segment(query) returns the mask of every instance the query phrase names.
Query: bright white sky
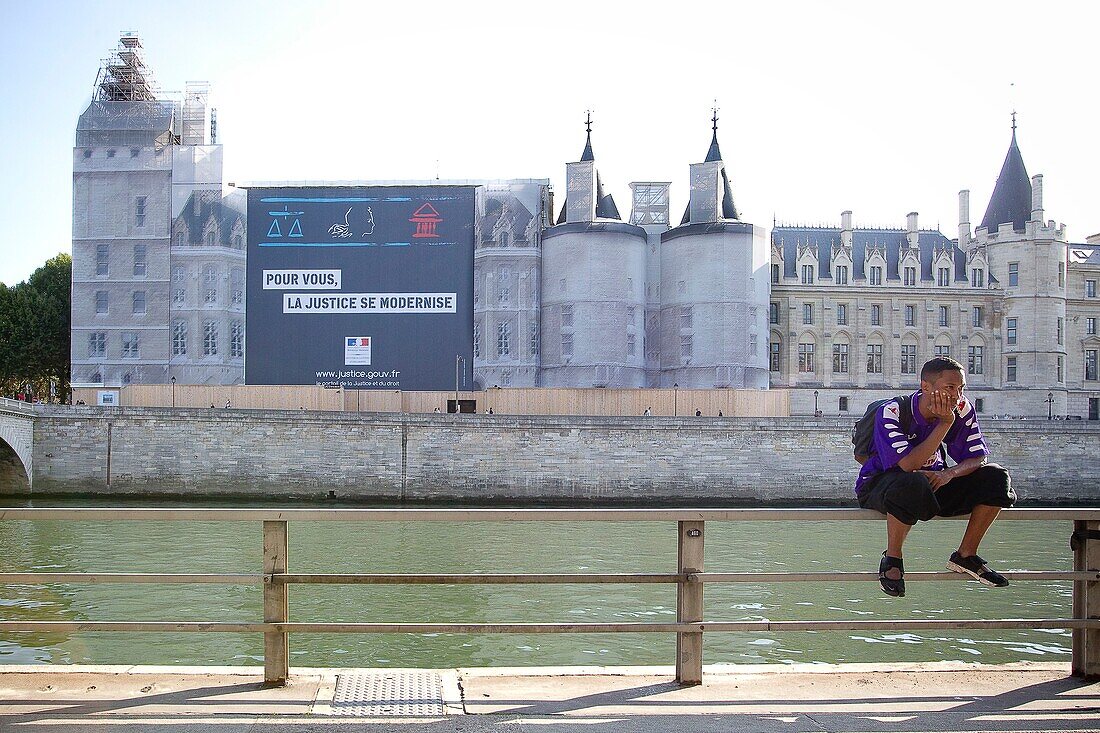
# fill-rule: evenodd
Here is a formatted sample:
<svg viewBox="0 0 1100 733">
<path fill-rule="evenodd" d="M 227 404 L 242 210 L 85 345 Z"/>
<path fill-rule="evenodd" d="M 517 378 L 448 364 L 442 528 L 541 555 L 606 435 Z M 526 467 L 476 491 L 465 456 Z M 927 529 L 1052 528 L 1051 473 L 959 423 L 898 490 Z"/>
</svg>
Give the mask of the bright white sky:
<svg viewBox="0 0 1100 733">
<path fill-rule="evenodd" d="M 1009 143 L 1011 109 L 1019 111 L 1018 138 L 1029 174 L 1044 173 L 1046 216 L 1067 224 L 1071 242 L 1100 231 L 1097 189 L 1100 95 L 1096 94 L 1098 5 L 1078 2 L 592 2 L 259 2 L 191 0 L 181 3 L 0 0 L 0 281 L 15 284 L 56 253 L 71 250 L 71 153 L 77 117 L 88 103 L 98 67 L 124 30 L 138 32 L 161 88 L 181 91 L 186 80 L 211 81 L 225 156 L 225 181 L 417 179 L 441 178 L 550 178 L 561 202 L 566 162 L 578 159 L 584 144 L 583 110 L 593 108 L 595 160 L 624 217 L 629 214 L 629 181 L 672 180 L 672 211 L 677 222 L 686 202 L 688 164 L 701 161 L 709 143 L 712 99 L 720 104 L 720 141 L 741 216 L 752 223 L 838 223 L 841 210 L 852 209 L 857 226 L 904 226 L 907 211 L 920 211 L 920 224 L 956 236 L 958 189 L 972 190 L 971 221 L 980 221 Z"/>
</svg>

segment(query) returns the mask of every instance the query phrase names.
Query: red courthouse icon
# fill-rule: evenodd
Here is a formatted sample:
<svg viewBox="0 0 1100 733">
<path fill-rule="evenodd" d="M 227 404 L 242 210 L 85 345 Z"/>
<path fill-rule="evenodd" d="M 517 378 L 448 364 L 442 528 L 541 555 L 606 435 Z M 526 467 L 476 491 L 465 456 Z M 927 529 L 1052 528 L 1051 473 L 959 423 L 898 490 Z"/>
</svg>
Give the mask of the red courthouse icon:
<svg viewBox="0 0 1100 733">
<path fill-rule="evenodd" d="M 436 225 L 444 220 L 441 217 L 434 207 L 429 203 L 425 202 L 413 214 L 409 221 L 416 223 L 416 230 L 412 238 L 437 238 L 440 236 L 436 232 Z"/>
</svg>

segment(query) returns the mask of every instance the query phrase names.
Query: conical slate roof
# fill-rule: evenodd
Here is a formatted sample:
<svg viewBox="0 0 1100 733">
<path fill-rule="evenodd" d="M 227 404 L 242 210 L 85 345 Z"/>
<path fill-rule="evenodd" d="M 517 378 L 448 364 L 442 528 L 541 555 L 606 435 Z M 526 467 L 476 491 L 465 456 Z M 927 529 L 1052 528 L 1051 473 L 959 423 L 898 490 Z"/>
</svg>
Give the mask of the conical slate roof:
<svg viewBox="0 0 1100 733">
<path fill-rule="evenodd" d="M 1014 230 L 1023 231 L 1026 223 L 1031 218 L 1032 194 L 1032 186 L 1017 143 L 1015 129 L 1015 121 L 1013 121 L 1013 130 L 1010 146 L 989 203 L 980 225 L 991 232 L 995 231 L 998 225 L 1011 223 Z"/>
<path fill-rule="evenodd" d="M 591 130 L 589 129 L 587 133 L 586 144 L 584 149 L 580 158 L 580 162 L 590 161 L 594 161 L 594 157 L 591 140 Z"/>
</svg>

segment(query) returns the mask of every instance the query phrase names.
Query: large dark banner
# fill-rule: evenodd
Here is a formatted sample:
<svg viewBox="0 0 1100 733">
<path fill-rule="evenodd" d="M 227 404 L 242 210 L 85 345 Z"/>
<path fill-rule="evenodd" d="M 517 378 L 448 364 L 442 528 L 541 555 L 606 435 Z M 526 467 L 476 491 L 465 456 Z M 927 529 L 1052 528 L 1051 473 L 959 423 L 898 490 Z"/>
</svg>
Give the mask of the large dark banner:
<svg viewBox="0 0 1100 733">
<path fill-rule="evenodd" d="M 351 187 L 251 188 L 248 195 L 247 336 L 245 375 L 246 384 L 319 384 L 356 389 L 452 390 L 456 387 L 456 365 L 461 365 L 460 387 L 472 386 L 473 272 L 475 186 L 371 186 Z"/>
</svg>

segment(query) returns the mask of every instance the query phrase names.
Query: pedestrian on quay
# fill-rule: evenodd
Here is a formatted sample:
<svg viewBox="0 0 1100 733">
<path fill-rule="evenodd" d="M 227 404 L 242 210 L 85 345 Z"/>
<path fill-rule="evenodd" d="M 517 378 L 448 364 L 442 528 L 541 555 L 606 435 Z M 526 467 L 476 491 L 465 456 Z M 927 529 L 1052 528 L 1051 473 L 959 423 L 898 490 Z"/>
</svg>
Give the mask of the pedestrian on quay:
<svg viewBox="0 0 1100 733">
<path fill-rule="evenodd" d="M 698 417 L 702 416 L 701 410 L 699 409 L 697 409 L 695 413 L 695 416 Z"/>
<path fill-rule="evenodd" d="M 648 417 L 652 415 L 651 408 L 647 406 L 647 407 L 644 411 L 643 416 Z"/>
<path fill-rule="evenodd" d="M 947 569 L 969 575 L 987 586 L 1004 587 L 1009 583 L 977 554 L 979 544 L 1002 508 L 1012 507 L 1016 500 L 1009 474 L 1002 466 L 988 462 L 990 453 L 980 429 L 973 404 L 964 396 L 965 372 L 960 362 L 939 356 L 927 362 L 921 370 L 920 389 L 914 393 L 872 403 L 852 433 L 856 460 L 862 464 L 854 489 L 860 506 L 887 514 L 887 546 L 879 565 L 879 582 L 886 595 L 905 596 L 902 544 L 917 521 L 927 521 L 936 516 L 970 515 L 961 542 L 947 561 Z M 948 467 L 946 457 L 950 456 L 956 465 Z"/>
</svg>

